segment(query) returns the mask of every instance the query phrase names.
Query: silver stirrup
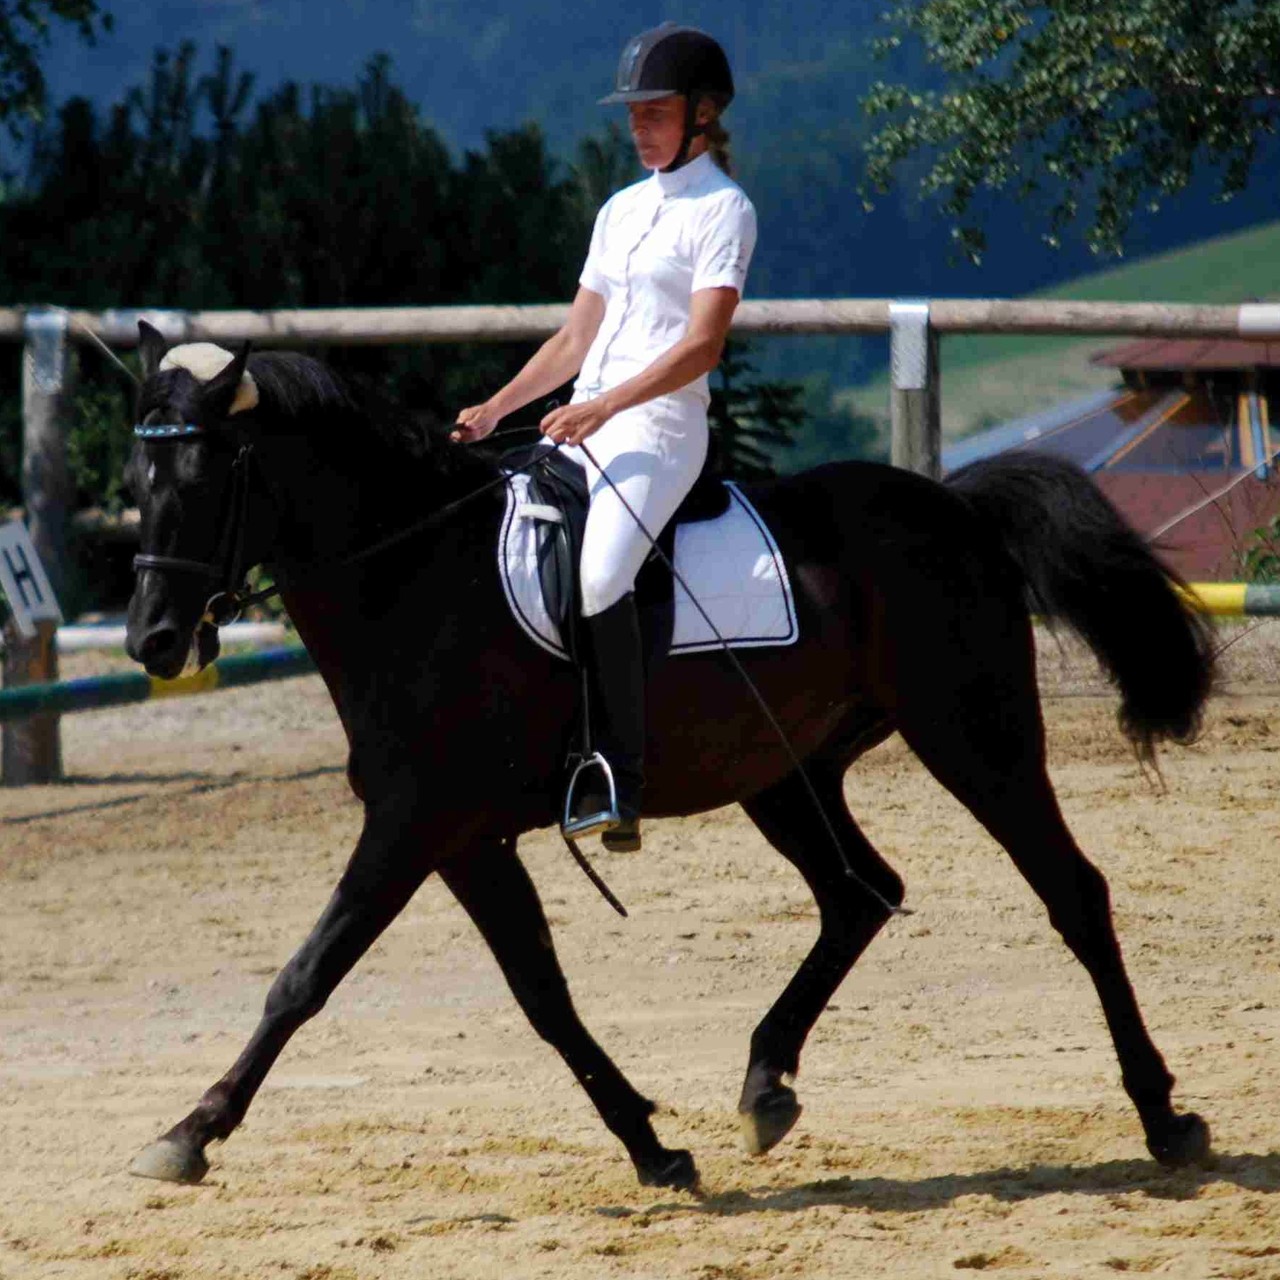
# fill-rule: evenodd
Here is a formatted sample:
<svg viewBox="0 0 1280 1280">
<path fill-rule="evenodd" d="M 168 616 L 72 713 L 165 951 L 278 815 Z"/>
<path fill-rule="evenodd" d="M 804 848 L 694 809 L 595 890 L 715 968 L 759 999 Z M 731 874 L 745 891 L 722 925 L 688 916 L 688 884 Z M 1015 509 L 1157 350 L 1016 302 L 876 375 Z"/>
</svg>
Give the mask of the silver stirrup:
<svg viewBox="0 0 1280 1280">
<path fill-rule="evenodd" d="M 616 789 L 612 769 L 605 757 L 597 751 L 579 761 L 570 778 L 567 790 L 561 828 L 564 835 L 570 837 L 588 836 L 611 829 L 622 821 L 618 810 Z M 584 770 L 598 767 L 603 773 L 608 789 L 608 808 L 579 818 L 573 818 L 573 803 L 580 777 Z"/>
</svg>

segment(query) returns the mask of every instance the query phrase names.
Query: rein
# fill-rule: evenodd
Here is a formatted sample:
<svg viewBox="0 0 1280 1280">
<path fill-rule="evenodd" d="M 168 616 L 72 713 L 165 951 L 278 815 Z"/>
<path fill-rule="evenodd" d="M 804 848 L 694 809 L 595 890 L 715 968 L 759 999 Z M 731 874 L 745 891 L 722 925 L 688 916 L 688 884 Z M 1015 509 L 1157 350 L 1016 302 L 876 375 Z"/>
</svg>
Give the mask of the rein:
<svg viewBox="0 0 1280 1280">
<path fill-rule="evenodd" d="M 330 564 L 318 566 L 321 570 L 326 567 L 342 569 L 358 563 L 398 544 L 416 534 L 444 523 L 459 509 L 479 497 L 508 482 L 511 477 L 523 473 L 543 464 L 546 456 L 560 448 L 560 443 L 555 443 L 544 456 L 536 457 L 520 466 L 502 470 L 499 475 L 472 491 L 438 509 L 427 517 L 360 550 Z"/>
<path fill-rule="evenodd" d="M 243 579 L 247 570 L 243 561 L 249 490 L 249 467 L 253 454 L 252 443 L 240 446 L 232 470 L 232 495 L 220 535 L 216 563 L 141 553 L 132 560 L 135 571 L 145 569 L 194 573 L 221 582 L 223 587 L 209 598 L 201 621 L 217 628 L 236 620 L 245 608 L 279 595 L 277 584 L 252 593 Z M 542 465 L 546 456 L 562 447 L 557 442 L 544 454 L 514 468 L 504 469 L 489 481 L 413 523 L 365 547 L 334 560 L 310 566 L 306 576 L 347 569 L 445 522 L 464 506 L 509 481 L 510 477 Z M 179 442 L 209 432 L 197 423 L 155 426 L 135 425 L 133 433 L 138 439 Z"/>
</svg>

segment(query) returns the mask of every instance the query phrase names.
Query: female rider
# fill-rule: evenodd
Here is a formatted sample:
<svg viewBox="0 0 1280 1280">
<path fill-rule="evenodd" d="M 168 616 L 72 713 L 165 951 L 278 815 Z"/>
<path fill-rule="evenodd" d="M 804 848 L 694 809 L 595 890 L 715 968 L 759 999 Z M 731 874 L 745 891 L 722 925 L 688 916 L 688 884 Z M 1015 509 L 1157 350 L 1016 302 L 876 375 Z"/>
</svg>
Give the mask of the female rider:
<svg viewBox="0 0 1280 1280">
<path fill-rule="evenodd" d="M 734 95 L 731 73 L 722 47 L 701 31 L 666 23 L 630 40 L 623 52 L 615 91 L 600 101 L 627 104 L 631 136 L 649 178 L 616 193 L 600 210 L 568 320 L 507 384 L 483 404 L 461 410 L 453 438 L 470 442 L 488 436 L 500 419 L 577 376 L 571 402 L 544 416 L 542 434 L 586 468 L 590 498 L 580 566 L 582 607 L 592 679 L 593 735 L 615 778 L 616 809 L 604 785 L 587 787 L 575 798 L 566 834 L 601 832 L 608 848 L 638 849 L 644 731 L 643 655 L 632 586 L 651 545 L 612 486 L 654 537 L 666 525 L 704 466 L 708 441 L 708 374 L 717 364 L 742 290 L 756 235 L 755 209 L 729 176 L 719 115 Z M 590 453 L 608 479 L 577 446 L 590 438 Z"/>
</svg>

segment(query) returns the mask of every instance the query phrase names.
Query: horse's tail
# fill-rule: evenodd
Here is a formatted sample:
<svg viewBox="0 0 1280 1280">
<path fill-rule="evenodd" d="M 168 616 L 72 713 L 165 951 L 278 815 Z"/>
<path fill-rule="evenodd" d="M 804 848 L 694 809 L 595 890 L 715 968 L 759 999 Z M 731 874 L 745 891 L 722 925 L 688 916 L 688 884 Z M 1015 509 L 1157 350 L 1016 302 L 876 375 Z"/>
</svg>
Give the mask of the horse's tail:
<svg viewBox="0 0 1280 1280">
<path fill-rule="evenodd" d="M 1163 565 L 1084 472 L 1072 464 L 1052 456 L 1025 454 L 984 459 L 950 475 L 946 485 L 966 499 L 996 530 L 1027 584 L 1032 611 L 1049 620 L 1062 620 L 1086 641 L 1121 692 L 1120 726 L 1143 758 L 1150 759 L 1158 738 L 1186 742 L 1196 737 L 1214 674 L 1213 637 L 1208 622 L 1189 607 L 1180 591 L 1186 583 Z"/>
</svg>

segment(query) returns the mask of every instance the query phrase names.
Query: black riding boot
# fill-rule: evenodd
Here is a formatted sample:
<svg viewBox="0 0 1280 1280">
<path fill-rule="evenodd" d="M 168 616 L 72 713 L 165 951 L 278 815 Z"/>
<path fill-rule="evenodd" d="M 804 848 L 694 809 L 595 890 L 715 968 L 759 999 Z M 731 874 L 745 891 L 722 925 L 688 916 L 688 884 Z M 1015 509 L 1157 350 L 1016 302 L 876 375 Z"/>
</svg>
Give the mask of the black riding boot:
<svg viewBox="0 0 1280 1280">
<path fill-rule="evenodd" d="M 634 851 L 640 848 L 639 820 L 643 782 L 644 714 L 644 663 L 638 616 L 633 593 L 627 593 L 614 605 L 583 620 L 590 677 L 590 720 L 594 749 L 607 760 L 615 782 L 616 808 L 611 806 L 607 780 L 600 768 L 586 769 L 580 774 L 576 795 L 570 797 L 571 820 L 566 826 L 566 834 L 583 835 L 601 832 L 604 846 L 615 851 Z"/>
</svg>

